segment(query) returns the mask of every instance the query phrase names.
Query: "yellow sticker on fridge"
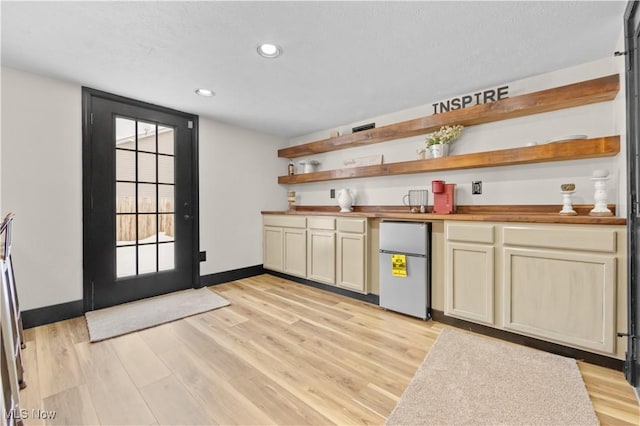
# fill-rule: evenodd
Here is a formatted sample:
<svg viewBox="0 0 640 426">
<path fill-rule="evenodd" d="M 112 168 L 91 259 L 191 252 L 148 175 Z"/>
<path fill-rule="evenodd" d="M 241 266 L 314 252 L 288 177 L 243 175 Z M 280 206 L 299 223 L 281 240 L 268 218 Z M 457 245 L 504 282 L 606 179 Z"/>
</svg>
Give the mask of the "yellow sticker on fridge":
<svg viewBox="0 0 640 426">
<path fill-rule="evenodd" d="M 392 264 L 392 275 L 398 277 L 407 277 L 407 272 L 406 255 L 400 254 L 393 254 L 391 258 Z"/>
</svg>

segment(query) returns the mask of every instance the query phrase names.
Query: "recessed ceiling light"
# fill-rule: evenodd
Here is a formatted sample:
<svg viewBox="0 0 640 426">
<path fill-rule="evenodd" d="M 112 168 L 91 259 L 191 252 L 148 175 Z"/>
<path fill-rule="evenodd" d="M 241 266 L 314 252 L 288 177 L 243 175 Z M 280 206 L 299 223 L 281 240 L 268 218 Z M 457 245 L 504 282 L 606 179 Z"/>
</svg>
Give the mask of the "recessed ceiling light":
<svg viewBox="0 0 640 426">
<path fill-rule="evenodd" d="M 281 47 L 275 44 L 267 43 L 263 43 L 265 44 L 260 44 L 257 48 L 258 54 L 263 57 L 268 58 L 275 58 L 279 57 L 282 53 Z"/>
<path fill-rule="evenodd" d="M 195 90 L 195 93 L 201 96 L 210 97 L 214 96 L 216 94 L 211 90 L 209 89 L 199 88 Z"/>
</svg>

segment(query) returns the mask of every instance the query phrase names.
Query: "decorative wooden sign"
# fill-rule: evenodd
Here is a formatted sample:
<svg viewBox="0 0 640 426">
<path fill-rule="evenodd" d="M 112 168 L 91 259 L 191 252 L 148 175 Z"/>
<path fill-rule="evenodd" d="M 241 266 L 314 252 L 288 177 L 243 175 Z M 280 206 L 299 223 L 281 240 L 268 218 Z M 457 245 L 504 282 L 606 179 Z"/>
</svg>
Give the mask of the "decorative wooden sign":
<svg viewBox="0 0 640 426">
<path fill-rule="evenodd" d="M 440 113 L 465 108 L 469 106 L 484 104 L 489 103 L 508 98 L 509 86 L 502 86 L 495 89 L 490 89 L 470 95 L 467 95 L 450 99 L 432 104 L 434 108 L 434 115 Z"/>
</svg>

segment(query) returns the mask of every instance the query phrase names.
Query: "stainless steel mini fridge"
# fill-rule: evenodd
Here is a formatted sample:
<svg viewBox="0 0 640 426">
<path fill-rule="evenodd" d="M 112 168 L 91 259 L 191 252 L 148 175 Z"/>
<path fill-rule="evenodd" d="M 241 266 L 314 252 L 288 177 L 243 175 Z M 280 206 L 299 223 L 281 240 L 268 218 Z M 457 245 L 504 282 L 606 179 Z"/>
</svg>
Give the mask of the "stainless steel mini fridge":
<svg viewBox="0 0 640 426">
<path fill-rule="evenodd" d="M 380 226 L 379 260 L 380 264 L 380 292 L 379 303 L 381 307 L 394 311 L 425 319 L 430 318 L 431 306 L 430 245 L 431 224 L 422 222 L 405 222 L 383 221 Z"/>
</svg>

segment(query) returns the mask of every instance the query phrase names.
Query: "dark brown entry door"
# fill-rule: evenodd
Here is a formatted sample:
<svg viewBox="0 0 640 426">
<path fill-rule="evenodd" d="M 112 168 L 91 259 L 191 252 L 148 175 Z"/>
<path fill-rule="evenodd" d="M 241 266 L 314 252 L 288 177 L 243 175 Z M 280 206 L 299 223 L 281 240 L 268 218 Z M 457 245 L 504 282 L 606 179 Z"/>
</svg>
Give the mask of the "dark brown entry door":
<svg viewBox="0 0 640 426">
<path fill-rule="evenodd" d="M 85 115 L 83 158 L 84 190 L 84 246 L 85 310 L 97 309 L 139 299 L 197 286 L 199 275 L 197 225 L 197 165 L 195 156 L 197 140 L 197 117 L 190 115 L 84 88 L 83 107 Z"/>
</svg>

